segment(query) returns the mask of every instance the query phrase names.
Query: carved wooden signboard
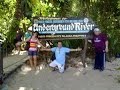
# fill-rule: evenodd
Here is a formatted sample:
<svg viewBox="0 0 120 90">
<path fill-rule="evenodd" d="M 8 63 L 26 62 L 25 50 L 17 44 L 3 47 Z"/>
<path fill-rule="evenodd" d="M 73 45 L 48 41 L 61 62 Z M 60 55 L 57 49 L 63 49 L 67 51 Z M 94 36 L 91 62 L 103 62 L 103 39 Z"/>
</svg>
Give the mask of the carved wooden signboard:
<svg viewBox="0 0 120 90">
<path fill-rule="evenodd" d="M 60 34 L 64 35 L 68 35 L 71 34 L 69 35 L 78 34 L 76 35 L 81 34 L 85 34 L 87 33 L 94 28 L 95 25 L 91 19 L 85 18 L 80 18 L 82 19 L 76 18 L 60 18 L 62 19 L 58 18 L 46 18 L 42 19 L 42 18 L 40 19 L 34 19 L 33 26 L 33 31 L 38 31 L 40 34 L 45 35 L 52 35 L 50 34 L 55 35 L 62 35 Z"/>
<path fill-rule="evenodd" d="M 92 31 L 95 26 L 94 22 L 91 19 L 87 18 L 44 18 L 40 17 L 42 18 L 37 19 L 39 18 L 36 19 L 34 18 L 32 30 L 34 31 L 38 31 L 40 35 L 40 38 L 46 40 L 58 40 L 62 39 L 60 40 L 71 39 L 82 39 L 79 37 L 83 37 L 85 38 L 81 38 L 85 40 L 84 49 L 83 47 L 82 54 L 82 60 L 84 68 L 85 66 L 86 51 L 87 49 L 87 40 L 86 36 L 88 32 L 90 32 L 91 29 Z"/>
</svg>

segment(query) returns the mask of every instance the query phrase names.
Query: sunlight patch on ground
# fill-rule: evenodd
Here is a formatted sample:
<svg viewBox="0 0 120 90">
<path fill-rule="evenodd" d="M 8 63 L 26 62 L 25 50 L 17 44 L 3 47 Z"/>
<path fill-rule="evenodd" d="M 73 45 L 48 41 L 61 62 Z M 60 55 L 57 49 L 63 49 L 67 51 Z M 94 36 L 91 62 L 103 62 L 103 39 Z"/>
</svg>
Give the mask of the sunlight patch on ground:
<svg viewBox="0 0 120 90">
<path fill-rule="evenodd" d="M 87 64 L 85 64 L 86 68 L 84 68 L 82 62 L 79 62 L 78 65 L 79 67 L 76 73 L 74 73 L 74 76 L 81 76 L 79 75 L 83 73 L 83 71 L 90 69 Z"/>
<path fill-rule="evenodd" d="M 11 54 L 12 55 L 26 55 L 26 51 L 20 51 L 20 54 L 17 50 L 13 50 Z"/>
<path fill-rule="evenodd" d="M 43 65 L 42 63 L 39 67 L 39 70 L 43 70 L 45 67 L 44 63 Z"/>
<path fill-rule="evenodd" d="M 19 89 L 17 90 L 35 90 L 33 88 L 29 88 L 23 87 L 19 87 Z"/>
<path fill-rule="evenodd" d="M 82 62 L 78 62 L 77 66 L 78 65 L 79 66 L 83 66 L 83 63 Z"/>
<path fill-rule="evenodd" d="M 25 65 L 21 67 L 21 74 L 26 75 L 29 71 L 33 70 L 28 66 L 25 66 Z"/>
<path fill-rule="evenodd" d="M 40 71 L 41 70 L 36 70 L 35 75 L 38 75 Z"/>
<path fill-rule="evenodd" d="M 26 87 L 19 87 L 19 89 L 17 90 L 26 90 Z"/>
<path fill-rule="evenodd" d="M 30 67 L 26 65 L 25 65 L 21 67 L 21 72 L 20 73 L 24 75 L 25 75 L 29 72 L 32 71 L 31 67 Z M 35 75 L 39 74 L 39 72 L 45 68 L 45 65 L 44 64 L 40 64 L 37 68 L 35 72 Z"/>
<path fill-rule="evenodd" d="M 39 72 L 45 68 L 45 65 L 44 64 L 40 64 L 37 68 L 36 73 L 35 71 L 35 75 L 39 74 Z"/>
<path fill-rule="evenodd" d="M 26 51 L 20 51 L 20 54 L 18 55 L 26 55 Z"/>
<path fill-rule="evenodd" d="M 78 76 L 83 72 L 84 68 L 82 66 L 81 69 L 80 67 L 76 73 L 74 73 L 74 76 Z"/>
</svg>

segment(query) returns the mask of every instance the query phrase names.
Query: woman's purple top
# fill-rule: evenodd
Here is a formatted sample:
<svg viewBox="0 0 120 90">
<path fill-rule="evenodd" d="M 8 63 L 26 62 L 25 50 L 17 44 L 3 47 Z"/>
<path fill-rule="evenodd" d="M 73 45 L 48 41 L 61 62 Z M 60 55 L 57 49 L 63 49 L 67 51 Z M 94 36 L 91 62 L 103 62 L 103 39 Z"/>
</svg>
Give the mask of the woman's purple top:
<svg viewBox="0 0 120 90">
<path fill-rule="evenodd" d="M 104 51 L 106 47 L 105 43 L 107 40 L 107 36 L 106 35 L 101 33 L 102 34 L 96 35 L 94 35 L 92 41 L 93 45 L 94 45 L 96 53 L 97 52 L 103 52 L 103 49 Z"/>
</svg>

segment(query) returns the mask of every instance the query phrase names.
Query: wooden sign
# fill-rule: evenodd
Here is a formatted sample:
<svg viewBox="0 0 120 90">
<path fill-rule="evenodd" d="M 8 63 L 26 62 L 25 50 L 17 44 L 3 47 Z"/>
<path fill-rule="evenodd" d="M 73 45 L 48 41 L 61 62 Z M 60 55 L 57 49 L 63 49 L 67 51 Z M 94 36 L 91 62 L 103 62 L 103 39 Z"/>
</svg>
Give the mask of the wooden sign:
<svg viewBox="0 0 120 90">
<path fill-rule="evenodd" d="M 80 18 L 82 19 L 76 18 L 60 18 L 62 19 L 58 18 L 41 18 L 39 19 L 34 19 L 33 26 L 33 31 L 37 31 L 40 33 L 38 34 L 45 35 L 73 35 L 75 34 L 76 35 L 89 33 L 88 32 L 93 29 L 95 25 L 92 20 L 91 20 L 87 18 Z"/>
</svg>

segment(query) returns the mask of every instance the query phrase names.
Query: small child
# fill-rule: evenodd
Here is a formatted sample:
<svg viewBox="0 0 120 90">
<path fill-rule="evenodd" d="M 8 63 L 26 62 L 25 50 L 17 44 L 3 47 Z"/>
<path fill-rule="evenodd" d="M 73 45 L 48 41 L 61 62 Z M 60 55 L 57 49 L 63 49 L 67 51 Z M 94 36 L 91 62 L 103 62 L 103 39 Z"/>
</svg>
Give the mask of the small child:
<svg viewBox="0 0 120 90">
<path fill-rule="evenodd" d="M 107 51 L 108 53 L 108 43 L 107 36 L 104 34 L 102 34 L 99 28 L 95 28 L 94 31 L 94 35 L 92 41 L 92 43 L 95 48 L 95 60 L 94 69 L 100 69 L 98 70 L 103 71 L 105 68 L 106 54 Z"/>
</svg>

